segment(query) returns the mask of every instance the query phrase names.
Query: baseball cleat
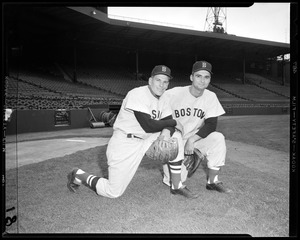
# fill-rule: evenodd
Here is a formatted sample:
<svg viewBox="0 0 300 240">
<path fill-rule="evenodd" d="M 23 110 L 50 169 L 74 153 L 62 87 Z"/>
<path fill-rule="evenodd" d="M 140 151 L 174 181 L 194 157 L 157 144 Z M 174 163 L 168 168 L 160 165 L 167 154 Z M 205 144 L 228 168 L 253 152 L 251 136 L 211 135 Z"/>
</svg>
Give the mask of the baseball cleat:
<svg viewBox="0 0 300 240">
<path fill-rule="evenodd" d="M 193 193 L 185 186 L 182 187 L 178 189 L 172 189 L 170 190 L 171 194 L 177 195 L 181 195 L 187 198 L 197 198 L 199 195 Z"/>
<path fill-rule="evenodd" d="M 67 181 L 67 186 L 70 191 L 75 193 L 79 187 L 80 185 L 74 183 L 76 173 L 78 169 L 79 168 L 76 168 L 72 170 L 67 176 L 68 182 Z"/>
<path fill-rule="evenodd" d="M 209 190 L 213 190 L 223 193 L 229 193 L 233 191 L 229 189 L 224 186 L 222 182 L 215 182 L 217 183 L 206 184 L 206 189 Z"/>
</svg>

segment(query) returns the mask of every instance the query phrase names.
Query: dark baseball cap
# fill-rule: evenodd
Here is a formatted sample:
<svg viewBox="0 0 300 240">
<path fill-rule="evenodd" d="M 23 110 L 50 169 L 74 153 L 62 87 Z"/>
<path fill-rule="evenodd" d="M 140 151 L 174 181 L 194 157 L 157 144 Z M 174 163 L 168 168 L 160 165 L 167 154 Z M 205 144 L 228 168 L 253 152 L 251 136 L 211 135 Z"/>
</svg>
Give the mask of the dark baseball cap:
<svg viewBox="0 0 300 240">
<path fill-rule="evenodd" d="M 156 76 L 154 75 L 162 74 L 167 76 L 171 78 L 170 79 L 174 78 L 171 76 L 171 72 L 170 68 L 166 67 L 168 66 L 162 65 L 158 65 L 154 67 L 151 73 L 151 76 Z"/>
<path fill-rule="evenodd" d="M 205 70 L 211 73 L 212 74 L 213 74 L 212 71 L 212 66 L 209 62 L 203 61 L 198 61 L 193 64 L 192 73 L 202 70 Z"/>
</svg>

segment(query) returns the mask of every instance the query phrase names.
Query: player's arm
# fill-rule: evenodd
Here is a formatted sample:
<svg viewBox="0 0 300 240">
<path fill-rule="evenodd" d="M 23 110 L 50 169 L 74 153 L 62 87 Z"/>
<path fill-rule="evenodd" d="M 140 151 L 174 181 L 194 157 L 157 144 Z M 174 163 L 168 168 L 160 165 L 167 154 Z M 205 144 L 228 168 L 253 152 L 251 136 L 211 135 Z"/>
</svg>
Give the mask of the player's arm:
<svg viewBox="0 0 300 240">
<path fill-rule="evenodd" d="M 166 128 L 170 130 L 171 133 L 175 131 L 175 126 L 177 125 L 177 121 L 173 119 L 171 115 L 164 118 L 160 120 L 156 120 L 152 119 L 150 115 L 142 112 L 134 111 L 134 114 L 137 120 L 143 129 L 146 133 L 152 133 L 159 132 Z"/>
<path fill-rule="evenodd" d="M 204 124 L 204 126 L 195 134 L 188 139 L 185 146 L 185 154 L 187 154 L 188 155 L 193 153 L 194 147 L 194 143 L 199 140 L 206 137 L 211 133 L 215 131 L 217 126 L 218 117 L 213 117 L 205 119 Z"/>
<path fill-rule="evenodd" d="M 204 126 L 195 134 L 202 138 L 206 138 L 209 134 L 215 131 L 216 131 L 217 124 L 218 118 L 219 117 L 213 117 L 205 119 L 204 124 Z"/>
<path fill-rule="evenodd" d="M 169 138 L 174 134 L 175 130 L 176 129 L 180 131 L 181 133 L 183 129 L 183 128 L 181 124 L 178 121 L 176 127 L 167 127 L 162 130 L 160 135 L 159 138 L 162 139 L 167 139 Z M 170 115 L 168 118 L 171 117 Z M 178 125 L 179 123 L 180 125 L 180 126 Z"/>
</svg>

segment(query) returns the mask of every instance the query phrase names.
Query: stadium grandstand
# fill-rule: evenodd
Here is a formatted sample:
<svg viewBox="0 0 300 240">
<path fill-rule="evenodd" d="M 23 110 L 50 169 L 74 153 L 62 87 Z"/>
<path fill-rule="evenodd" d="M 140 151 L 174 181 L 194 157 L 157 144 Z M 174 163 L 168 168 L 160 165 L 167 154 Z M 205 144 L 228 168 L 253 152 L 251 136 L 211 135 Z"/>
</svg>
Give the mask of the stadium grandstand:
<svg viewBox="0 0 300 240">
<path fill-rule="evenodd" d="M 209 89 L 216 93 L 225 109 L 227 114 L 237 115 L 242 114 L 289 114 L 290 94 L 290 62 L 283 57 L 291 52 L 289 44 L 247 38 L 221 33 L 205 32 L 112 19 L 108 18 L 106 8 L 94 6 L 85 7 L 45 6 L 18 4 L 4 5 L 5 65 L 5 107 L 18 111 L 18 116 L 32 117 L 40 114 L 40 120 L 30 121 L 37 125 L 46 125 L 41 123 L 47 116 L 54 116 L 58 109 L 70 111 L 72 116 L 80 116 L 78 121 L 73 121 L 61 129 L 88 126 L 89 108 L 99 111 L 103 109 L 117 111 L 128 91 L 136 87 L 148 84 L 149 75 L 154 65 L 164 64 L 170 67 L 174 78 L 170 83 L 169 88 L 188 85 L 191 67 L 195 60 L 204 59 L 212 63 L 214 74 Z M 56 129 L 54 120 L 43 128 L 21 127 L 12 114 L 12 126 L 8 133 L 32 131 Z"/>
</svg>

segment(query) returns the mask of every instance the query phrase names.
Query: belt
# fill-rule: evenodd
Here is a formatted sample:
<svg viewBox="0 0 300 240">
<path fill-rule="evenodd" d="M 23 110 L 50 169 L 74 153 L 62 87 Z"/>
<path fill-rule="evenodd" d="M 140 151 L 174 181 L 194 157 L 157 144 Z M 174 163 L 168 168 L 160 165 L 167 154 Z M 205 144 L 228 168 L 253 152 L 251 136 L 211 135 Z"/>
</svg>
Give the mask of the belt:
<svg viewBox="0 0 300 240">
<path fill-rule="evenodd" d="M 132 134 L 127 134 L 127 138 L 134 138 L 143 139 Z"/>
</svg>

